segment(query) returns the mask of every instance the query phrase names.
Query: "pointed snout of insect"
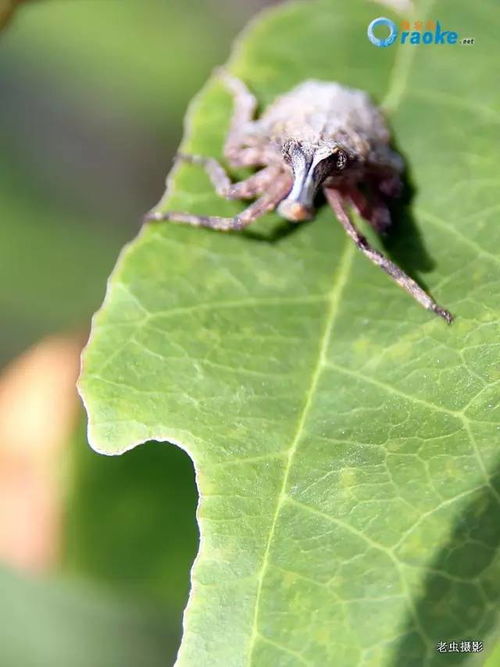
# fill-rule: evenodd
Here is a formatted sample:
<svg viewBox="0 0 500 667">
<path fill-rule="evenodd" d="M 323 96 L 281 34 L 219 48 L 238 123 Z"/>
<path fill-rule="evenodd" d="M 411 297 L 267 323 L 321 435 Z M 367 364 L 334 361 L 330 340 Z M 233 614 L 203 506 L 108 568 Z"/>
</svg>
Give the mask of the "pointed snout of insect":
<svg viewBox="0 0 500 667">
<path fill-rule="evenodd" d="M 279 214 L 286 219 L 293 222 L 299 222 L 312 219 L 314 213 L 313 208 L 299 201 L 287 198 L 281 202 L 277 209 Z"/>
<path fill-rule="evenodd" d="M 314 201 L 318 188 L 320 184 L 315 175 L 315 167 L 313 158 L 304 154 L 301 150 L 296 150 L 291 159 L 293 174 L 293 182 L 292 187 L 286 198 L 280 204 L 277 210 L 280 215 L 286 219 L 293 222 L 299 222 L 311 219 L 314 214 Z"/>
<path fill-rule="evenodd" d="M 314 200 L 316 193 L 316 184 L 309 178 L 304 179 L 296 179 L 289 194 L 279 205 L 277 211 L 279 215 L 288 220 L 294 222 L 300 222 L 312 219 L 314 215 Z"/>
</svg>

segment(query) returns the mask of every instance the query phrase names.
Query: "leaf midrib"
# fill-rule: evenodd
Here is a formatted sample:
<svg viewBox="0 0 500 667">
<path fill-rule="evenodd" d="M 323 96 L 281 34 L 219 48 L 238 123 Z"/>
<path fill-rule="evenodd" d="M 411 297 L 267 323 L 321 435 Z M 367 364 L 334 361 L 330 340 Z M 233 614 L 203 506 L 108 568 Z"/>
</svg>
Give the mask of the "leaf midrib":
<svg viewBox="0 0 500 667">
<path fill-rule="evenodd" d="M 249 664 L 251 664 L 253 652 L 259 634 L 258 629 L 259 604 L 262 593 L 264 577 L 268 566 L 270 551 L 276 527 L 281 510 L 286 497 L 286 490 L 294 456 L 301 438 L 321 373 L 325 365 L 326 353 L 339 308 L 341 296 L 348 279 L 354 255 L 355 248 L 348 238 L 346 239 L 338 268 L 335 273 L 328 301 L 328 309 L 323 332 L 319 341 L 318 349 L 317 362 L 312 372 L 309 387 L 298 422 L 296 432 L 288 452 L 282 483 L 276 504 L 261 567 L 257 579 L 257 588 L 251 636 L 249 642 Z"/>
</svg>

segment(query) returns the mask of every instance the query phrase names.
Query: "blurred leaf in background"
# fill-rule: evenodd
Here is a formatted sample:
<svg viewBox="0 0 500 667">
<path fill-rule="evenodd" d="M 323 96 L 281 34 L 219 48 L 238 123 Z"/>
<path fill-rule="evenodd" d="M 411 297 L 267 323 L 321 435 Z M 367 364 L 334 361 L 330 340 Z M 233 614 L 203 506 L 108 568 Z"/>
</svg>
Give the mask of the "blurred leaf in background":
<svg viewBox="0 0 500 667">
<path fill-rule="evenodd" d="M 4 667 L 138 667 L 164 667 L 173 663 L 177 647 L 177 637 L 174 630 L 170 630 L 166 615 L 145 605 L 122 600 L 102 592 L 95 587 L 56 579 L 40 580 L 18 576 L 0 569 L 0 607 L 1 611 L 0 636 L 0 664 Z"/>
<path fill-rule="evenodd" d="M 190 459 L 179 449 L 164 443 L 148 443 L 148 447 L 140 448 L 123 457 L 104 458 L 96 465 L 95 454 L 86 444 L 83 427 L 81 436 L 74 444 L 75 467 L 74 490 L 68 498 L 66 528 L 66 568 L 71 572 L 87 572 L 100 580 L 129 592 L 139 593 L 143 598 L 150 597 L 169 606 L 174 611 L 180 613 L 184 606 L 189 587 L 189 568 L 195 555 L 198 532 L 195 523 L 196 498 L 193 469 Z"/>
</svg>

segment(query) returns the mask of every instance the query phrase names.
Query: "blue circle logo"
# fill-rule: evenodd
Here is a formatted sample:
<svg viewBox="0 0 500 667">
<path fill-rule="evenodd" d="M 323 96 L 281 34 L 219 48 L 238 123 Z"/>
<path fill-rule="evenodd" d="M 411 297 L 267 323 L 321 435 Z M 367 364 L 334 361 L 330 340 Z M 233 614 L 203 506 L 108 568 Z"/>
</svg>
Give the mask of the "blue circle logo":
<svg viewBox="0 0 500 667">
<path fill-rule="evenodd" d="M 377 47 L 387 47 L 393 44 L 396 39 L 398 32 L 396 24 L 391 20 L 385 17 L 380 17 L 370 21 L 372 22 L 368 25 L 367 34 L 370 41 Z M 374 33 L 375 28 L 380 26 L 385 26 L 389 28 L 389 35 L 384 38 L 377 37 Z"/>
</svg>

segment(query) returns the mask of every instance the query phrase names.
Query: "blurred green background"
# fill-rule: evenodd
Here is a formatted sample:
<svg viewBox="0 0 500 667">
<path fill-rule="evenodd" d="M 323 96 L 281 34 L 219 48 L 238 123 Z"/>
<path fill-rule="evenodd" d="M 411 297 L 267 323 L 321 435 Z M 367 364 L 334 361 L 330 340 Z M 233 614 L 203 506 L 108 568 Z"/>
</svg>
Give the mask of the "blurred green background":
<svg viewBox="0 0 500 667">
<path fill-rule="evenodd" d="M 215 66 L 227 58 L 232 38 L 266 0 L 34 0 L 21 3 L 0 36 L 0 367 L 0 666 L 5 667 L 164 665 L 173 663 L 178 644 L 182 612 L 187 599 L 190 568 L 197 549 L 196 494 L 192 464 L 184 453 L 172 446 L 153 442 L 117 458 L 104 458 L 88 449 L 81 409 L 70 422 L 76 429 L 61 424 L 58 437 L 64 441 L 51 458 L 53 470 L 40 476 L 32 455 L 22 452 L 2 424 L 14 394 L 23 427 L 33 422 L 33 452 L 44 439 L 44 424 L 50 427 L 66 407 L 68 390 L 51 371 L 52 364 L 34 368 L 31 357 L 20 370 L 17 355 L 54 332 L 85 339 L 91 316 L 103 299 L 106 281 L 121 247 L 137 233 L 141 216 L 159 200 L 182 129 L 182 118 L 188 102 Z M 50 491 L 59 505 L 49 522 L 56 543 L 53 557 L 29 552 L 30 545 L 9 548 L 23 530 L 35 536 L 46 528 L 34 510 L 38 500 L 29 480 L 59 487 Z M 31 420 L 30 403 L 22 399 L 32 391 L 35 376 L 37 393 L 44 393 L 45 382 L 55 385 L 46 419 Z M 75 355 L 61 352 L 61 366 L 76 364 Z M 12 377 L 22 388 L 12 391 Z"/>
</svg>

